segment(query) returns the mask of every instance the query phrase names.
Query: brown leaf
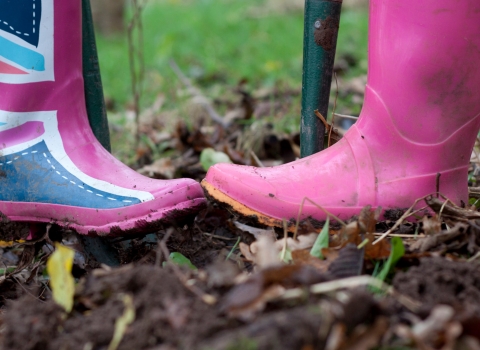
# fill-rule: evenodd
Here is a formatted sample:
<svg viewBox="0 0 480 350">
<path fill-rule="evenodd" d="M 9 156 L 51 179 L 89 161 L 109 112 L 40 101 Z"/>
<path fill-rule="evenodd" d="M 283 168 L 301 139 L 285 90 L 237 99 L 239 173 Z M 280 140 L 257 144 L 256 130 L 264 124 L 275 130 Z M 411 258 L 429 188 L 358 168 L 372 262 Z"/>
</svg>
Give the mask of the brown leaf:
<svg viewBox="0 0 480 350">
<path fill-rule="evenodd" d="M 376 260 L 384 259 L 389 257 L 391 248 L 391 246 L 388 240 L 383 240 L 374 245 L 372 244 L 374 240 L 373 238 L 369 238 L 369 242 L 365 247 L 365 259 Z"/>
<path fill-rule="evenodd" d="M 432 216 L 434 217 L 429 218 L 425 216 L 422 220 L 423 228 L 424 233 L 427 235 L 435 235 L 441 233 L 442 229 L 441 228 L 441 222 L 437 215 Z"/>
<path fill-rule="evenodd" d="M 246 281 L 236 286 L 224 297 L 221 308 L 233 317 L 238 317 L 242 319 L 250 319 L 258 312 L 262 310 L 267 302 L 279 296 L 283 293 L 285 287 L 305 286 L 327 281 L 329 278 L 311 266 L 305 265 L 279 265 L 265 269 L 253 275 Z"/>
<path fill-rule="evenodd" d="M 296 251 L 292 251 L 292 256 L 293 262 L 297 265 L 302 264 L 311 266 L 322 272 L 326 272 L 331 262 L 331 261 L 319 259 L 310 255 L 310 250 L 294 250 Z"/>
<path fill-rule="evenodd" d="M 250 251 L 250 246 L 240 241 L 239 248 L 242 254 L 248 261 L 255 262 L 256 259 L 254 254 Z"/>
</svg>

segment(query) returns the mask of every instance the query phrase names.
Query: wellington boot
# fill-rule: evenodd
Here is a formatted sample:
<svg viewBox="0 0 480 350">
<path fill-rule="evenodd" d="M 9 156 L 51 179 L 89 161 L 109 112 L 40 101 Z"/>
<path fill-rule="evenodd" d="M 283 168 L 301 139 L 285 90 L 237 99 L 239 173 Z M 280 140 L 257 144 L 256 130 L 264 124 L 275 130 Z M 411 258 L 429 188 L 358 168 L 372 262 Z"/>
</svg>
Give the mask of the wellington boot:
<svg viewBox="0 0 480 350">
<path fill-rule="evenodd" d="M 28 0 L 0 2 L 0 213 L 12 221 L 36 223 L 55 223 L 83 234 L 100 235 L 122 235 L 128 233 L 141 233 L 197 210 L 205 204 L 201 187 L 194 180 L 184 179 L 165 181 L 149 179 L 138 174 L 111 156 L 96 140 L 91 130 L 86 113 L 82 72 L 82 33 L 81 0 Z"/>
<path fill-rule="evenodd" d="M 270 168 L 259 168 L 221 164 L 211 168 L 202 184 L 209 196 L 232 207 L 236 211 L 264 224 L 282 226 L 282 219 L 295 221 L 304 197 L 319 205 L 305 202 L 301 217 L 324 221 L 328 216 L 319 206 L 343 220 L 359 214 L 362 207 L 370 205 L 374 208 L 382 207 L 384 216 L 391 210 L 408 208 L 419 198 L 438 191 L 457 204 L 468 203 L 467 172 L 470 157 L 480 123 L 480 2 L 476 0 L 370 0 L 369 55 L 368 77 L 363 108 L 359 120 L 338 143 L 322 152 L 288 164 Z"/>
</svg>

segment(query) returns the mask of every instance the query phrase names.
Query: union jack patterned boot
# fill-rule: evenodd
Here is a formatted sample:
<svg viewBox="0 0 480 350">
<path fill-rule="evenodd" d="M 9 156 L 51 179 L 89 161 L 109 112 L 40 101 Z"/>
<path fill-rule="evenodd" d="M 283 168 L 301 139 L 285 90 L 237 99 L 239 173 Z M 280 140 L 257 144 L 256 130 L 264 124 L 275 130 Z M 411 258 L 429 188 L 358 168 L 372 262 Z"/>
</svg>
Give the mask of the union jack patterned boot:
<svg viewBox="0 0 480 350">
<path fill-rule="evenodd" d="M 87 235 L 113 236 L 144 232 L 158 227 L 162 224 L 199 210 L 205 203 L 200 185 L 192 179 L 156 180 L 143 177 L 111 156 L 97 141 L 91 130 L 86 112 L 82 71 L 82 36 L 81 0 L 0 0 L 0 213 L 2 217 L 15 222 L 38 223 L 54 223 Z"/>
</svg>

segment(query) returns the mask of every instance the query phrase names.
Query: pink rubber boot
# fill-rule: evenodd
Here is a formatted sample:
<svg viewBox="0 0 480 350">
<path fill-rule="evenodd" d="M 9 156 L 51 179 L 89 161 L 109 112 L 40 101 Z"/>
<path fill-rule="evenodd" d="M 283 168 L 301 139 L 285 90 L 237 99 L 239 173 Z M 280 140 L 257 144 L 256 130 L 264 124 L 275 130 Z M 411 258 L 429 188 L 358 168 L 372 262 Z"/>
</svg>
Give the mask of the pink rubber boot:
<svg viewBox="0 0 480 350">
<path fill-rule="evenodd" d="M 90 128 L 85 109 L 84 88 L 82 73 L 81 0 L 28 0 L 3 2 L 0 8 L 0 212 L 12 221 L 31 222 L 51 222 L 73 229 L 82 234 L 101 235 L 118 235 L 128 233 L 137 233 L 155 228 L 161 224 L 197 210 L 205 204 L 201 187 L 195 181 L 188 179 L 165 181 L 149 179 L 138 174 L 112 157 L 96 140 Z"/>
<path fill-rule="evenodd" d="M 307 197 L 343 220 L 358 214 L 363 206 L 381 207 L 385 210 L 409 208 L 416 199 L 436 191 L 437 176 L 439 176 L 439 191 L 457 204 L 468 201 L 467 170 L 472 149 L 480 124 L 480 0 L 370 0 L 369 62 L 368 78 L 363 109 L 358 122 L 349 130 L 341 141 L 324 151 L 309 157 L 277 167 L 259 168 L 221 164 L 211 168 L 202 184 L 208 195 L 230 206 L 239 213 L 257 219 L 261 224 L 281 226 L 283 218 L 295 222 L 302 200 Z M 311 218 L 322 221 L 328 215 L 306 201 L 301 219 Z"/>
</svg>

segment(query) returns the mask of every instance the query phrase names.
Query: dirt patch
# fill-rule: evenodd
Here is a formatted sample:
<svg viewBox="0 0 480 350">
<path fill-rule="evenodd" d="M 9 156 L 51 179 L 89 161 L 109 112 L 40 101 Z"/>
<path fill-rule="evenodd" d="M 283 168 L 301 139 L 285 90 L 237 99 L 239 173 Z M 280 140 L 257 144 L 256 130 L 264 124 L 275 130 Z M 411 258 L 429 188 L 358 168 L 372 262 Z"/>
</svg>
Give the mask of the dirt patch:
<svg viewBox="0 0 480 350">
<path fill-rule="evenodd" d="M 238 328 L 239 329 L 225 331 L 217 335 L 212 339 L 204 342 L 201 348 L 210 349 L 263 349 L 267 350 L 272 349 L 322 349 L 325 345 L 325 340 L 318 336 L 318 331 L 322 325 L 322 314 L 320 308 L 312 306 L 305 306 L 286 311 L 279 311 L 264 315 L 255 322 Z"/>
<path fill-rule="evenodd" d="M 10 221 L 3 213 L 0 213 L 0 240 L 7 241 L 14 241 L 24 239 L 29 235 L 30 231 L 30 227 L 28 223 L 14 222 Z"/>
<path fill-rule="evenodd" d="M 3 340 L 0 348 L 5 350 L 12 349 L 50 349 L 49 345 L 61 324 L 62 311 L 60 306 L 52 302 L 41 302 L 33 298 L 29 295 L 22 298 L 17 302 L 12 303 L 8 316 L 8 320 L 4 320 L 5 325 Z"/>
<path fill-rule="evenodd" d="M 359 291 L 349 294 L 348 301 L 344 304 L 314 296 L 301 300 L 272 304 L 258 317 L 246 323 L 226 316 L 220 311 L 220 303 L 207 305 L 185 287 L 171 270 L 150 266 L 129 266 L 111 271 L 99 270 L 80 281 L 77 288 L 74 309 L 68 317 L 64 317 L 61 309 L 53 301 L 41 302 L 30 295 L 12 303 L 8 312 L 3 317 L 4 332 L 1 340 L 0 349 L 60 349 L 77 350 L 90 349 L 106 349 L 112 340 L 116 320 L 124 313 L 125 305 L 122 298 L 126 295 L 131 295 L 135 311 L 135 320 L 127 329 L 118 349 L 292 349 L 317 349 L 324 348 L 330 331 L 335 324 L 341 324 L 345 334 L 349 334 L 359 325 L 372 323 L 381 313 L 379 306 L 369 293 Z M 337 311 L 333 312 L 334 308 L 328 307 L 332 302 L 337 304 Z M 218 295 L 220 290 L 209 290 Z"/>
<path fill-rule="evenodd" d="M 77 288 L 74 309 L 70 316 L 62 319 L 62 310 L 53 301 L 41 302 L 28 295 L 13 303 L 3 318 L 4 335 L 0 349 L 67 349 L 71 350 L 92 349 L 105 349 L 112 339 L 116 321 L 123 313 L 125 308 L 122 298 L 126 293 L 132 297 L 135 310 L 135 320 L 125 333 L 119 349 L 152 349 L 159 346 L 163 349 L 302 349 L 323 348 L 333 320 L 331 315 L 325 319 L 325 311 L 319 303 L 319 298 L 311 298 L 295 303 L 279 304 L 271 307 L 253 322 L 245 323 L 223 316 L 219 305 L 207 305 L 185 288 L 172 270 L 148 266 L 130 266 L 99 275 L 100 270 L 82 280 Z M 378 308 L 370 295 L 363 293 L 356 293 L 345 306 L 345 314 L 350 314 L 349 309 L 360 302 L 364 307 L 360 317 L 348 320 L 336 319 L 346 325 L 347 330 L 366 320 L 364 316 L 374 319 Z"/>
<path fill-rule="evenodd" d="M 436 304 L 448 304 L 458 309 L 468 311 L 480 315 L 480 271 L 478 264 L 467 262 L 457 262 L 435 257 L 433 258 L 424 258 L 420 260 L 420 265 L 412 267 L 406 272 L 397 273 L 393 281 L 394 287 L 401 293 L 411 297 L 416 300 L 422 302 L 422 308 L 427 312 L 433 308 Z"/>
<path fill-rule="evenodd" d="M 92 349 L 103 349 L 108 346 L 113 336 L 115 321 L 125 311 L 121 296 L 128 293 L 132 296 L 136 313 L 136 319 L 125 335 L 119 349 L 146 349 L 156 345 L 167 343 L 178 348 L 189 349 L 194 348 L 195 342 L 208 336 L 225 324 L 219 317 L 216 310 L 209 307 L 191 294 L 170 271 L 145 265 L 134 268 L 117 270 L 104 276 L 90 276 L 82 282 L 77 291 L 75 309 L 71 316 L 62 321 L 60 309 L 51 301 L 41 303 L 31 298 L 26 297 L 13 304 L 12 309 L 13 314 L 4 319 L 5 333 L 2 349 L 85 349 L 85 345 Z"/>
</svg>

